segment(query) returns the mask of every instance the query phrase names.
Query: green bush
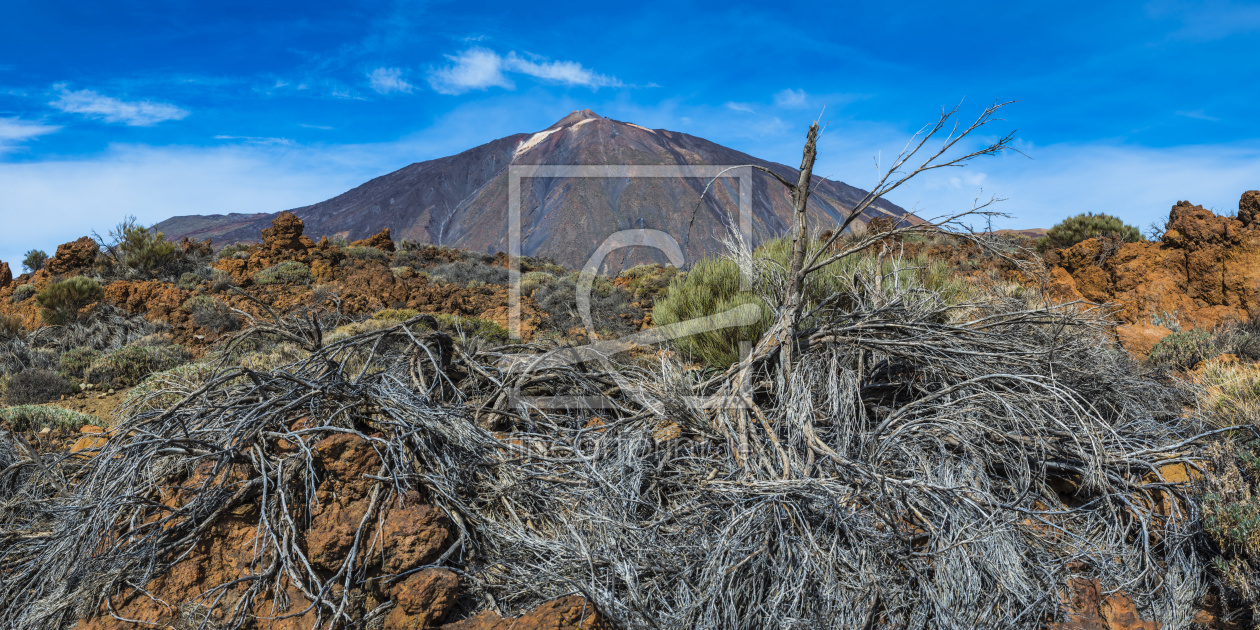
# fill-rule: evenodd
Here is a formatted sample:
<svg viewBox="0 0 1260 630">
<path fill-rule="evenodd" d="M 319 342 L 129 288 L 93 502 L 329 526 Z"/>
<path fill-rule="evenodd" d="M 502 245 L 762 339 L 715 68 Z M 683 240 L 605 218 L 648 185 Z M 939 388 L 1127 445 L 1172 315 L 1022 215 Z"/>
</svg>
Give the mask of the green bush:
<svg viewBox="0 0 1260 630">
<path fill-rule="evenodd" d="M 162 269 L 175 260 L 177 256 L 175 244 L 165 239 L 165 235 L 160 232 L 153 232 L 135 222 L 135 218 L 128 218 L 111 233 L 117 243 L 106 247 L 115 261 L 134 270 L 146 273 L 151 273 Z"/>
<path fill-rule="evenodd" d="M 181 275 L 177 285 L 181 288 L 192 292 L 202 281 L 201 276 L 194 272 L 187 272 Z"/>
<path fill-rule="evenodd" d="M 247 258 L 250 251 L 254 244 L 245 242 L 239 242 L 230 244 L 221 249 L 218 254 L 218 259 L 227 259 L 237 257 L 238 254 L 242 254 L 241 258 Z"/>
<path fill-rule="evenodd" d="M 1070 217 L 1053 226 L 1044 237 L 1038 240 L 1037 247 L 1040 252 L 1067 248 L 1091 238 L 1102 237 L 1114 238 L 1122 242 L 1137 242 L 1145 239 L 1138 228 L 1123 223 L 1121 219 L 1111 215 L 1086 213 Z"/>
<path fill-rule="evenodd" d="M 309 285 L 314 279 L 312 272 L 306 264 L 296 261 L 286 261 L 263 270 L 257 273 L 254 278 L 256 283 L 260 285 L 285 284 L 294 284 Z"/>
<path fill-rule="evenodd" d="M 728 259 L 708 259 L 697 263 L 685 274 L 674 278 L 665 296 L 656 301 L 652 320 L 658 328 L 727 311 L 743 304 L 754 304 L 762 310 L 762 318 L 753 325 L 709 331 L 674 339 L 671 344 L 682 352 L 713 367 L 727 367 L 739 359 L 740 342 L 754 342 L 771 326 L 773 315 L 769 307 L 756 295 L 740 290 L 741 276 L 737 263 Z"/>
<path fill-rule="evenodd" d="M 22 264 L 24 269 L 29 273 L 33 273 L 43 268 L 48 256 L 44 251 L 32 249 L 26 253 Z"/>
<path fill-rule="evenodd" d="M 78 347 L 65 352 L 60 356 L 59 363 L 61 373 L 66 376 L 82 380 L 86 375 L 93 362 L 99 358 L 101 354 L 98 350 L 88 347 Z"/>
<path fill-rule="evenodd" d="M 1187 331 L 1175 332 L 1166 336 L 1154 346 L 1148 356 L 1149 362 L 1182 370 L 1189 370 L 1202 361 L 1212 358 L 1220 354 L 1215 338 L 1210 332 L 1200 329 L 1194 329 Z"/>
<path fill-rule="evenodd" d="M 110 352 L 95 359 L 85 374 L 85 380 L 114 388 L 130 387 L 138 384 L 146 377 L 154 373 L 169 370 L 187 361 L 189 356 L 181 346 L 150 346 L 132 345 Z"/>
<path fill-rule="evenodd" d="M 51 325 L 62 325 L 78 321 L 81 317 L 83 308 L 102 299 L 104 295 L 103 289 L 95 279 L 79 276 L 50 284 L 36 295 L 35 299 L 41 310 L 41 316 L 45 322 Z"/>
<path fill-rule="evenodd" d="M 26 369 L 9 379 L 6 392 L 6 401 L 10 404 L 14 405 L 47 403 L 64 395 L 75 393 L 75 387 L 59 375 L 48 370 L 40 369 Z"/>
<path fill-rule="evenodd" d="M 38 292 L 35 286 L 31 284 L 26 284 L 16 287 L 10 299 L 13 304 L 19 303 L 33 296 Z"/>
<path fill-rule="evenodd" d="M 349 258 L 357 260 L 366 260 L 386 262 L 392 258 L 390 254 L 378 248 L 362 246 L 352 246 L 344 248 L 344 252 Z"/>
<path fill-rule="evenodd" d="M 555 282 L 557 278 L 552 274 L 542 271 L 531 271 L 521 275 L 520 280 L 520 292 L 521 296 L 532 296 L 537 289 L 551 283 Z"/>
<path fill-rule="evenodd" d="M 758 295 L 740 291 L 741 274 L 736 263 L 728 259 L 712 259 L 699 262 L 685 273 L 674 277 L 663 297 L 656 299 L 653 314 L 654 325 L 663 326 L 721 313 L 743 304 L 757 304 L 763 312 L 761 319 L 753 325 L 705 332 L 672 340 L 674 347 L 710 366 L 724 368 L 737 360 L 741 342 L 756 342 L 773 323 L 771 309 Z M 806 312 L 826 300 L 832 308 L 842 311 L 851 306 L 864 287 L 854 287 L 849 282 L 860 270 L 872 275 L 876 259 L 870 256 L 853 255 L 832 263 L 809 276 L 805 288 Z M 944 262 L 929 262 L 924 256 L 899 263 L 885 259 L 881 273 L 885 276 L 884 290 L 889 292 L 894 285 L 912 283 L 924 289 L 926 293 L 949 304 L 957 303 L 966 297 L 965 285 L 953 279 L 952 272 Z M 792 245 L 791 238 L 781 237 L 766 242 L 754 252 L 754 257 L 769 285 L 780 287 L 789 264 Z M 809 245 L 807 258 L 817 252 L 824 242 L 818 240 Z"/>
<path fill-rule="evenodd" d="M 0 409 L 0 420 L 4 421 L 12 431 L 38 431 L 44 428 L 65 430 L 69 432 L 77 432 L 85 425 L 99 425 L 100 421 L 94 416 L 55 406 L 21 405 L 7 408 Z"/>
<path fill-rule="evenodd" d="M 667 267 L 655 264 L 647 264 L 630 268 L 620 273 L 618 279 L 633 300 L 640 303 L 643 308 L 652 308 L 656 300 L 663 296 L 673 280 L 679 273 L 679 269 L 671 266 Z"/>
</svg>

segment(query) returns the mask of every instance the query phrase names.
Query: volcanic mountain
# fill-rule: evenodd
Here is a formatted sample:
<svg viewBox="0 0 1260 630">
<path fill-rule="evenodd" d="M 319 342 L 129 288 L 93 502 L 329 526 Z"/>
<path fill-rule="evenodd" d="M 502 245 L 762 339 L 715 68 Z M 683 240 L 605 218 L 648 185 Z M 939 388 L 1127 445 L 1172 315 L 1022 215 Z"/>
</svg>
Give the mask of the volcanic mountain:
<svg viewBox="0 0 1260 630">
<path fill-rule="evenodd" d="M 575 111 L 541 132 L 508 136 L 452 156 L 416 163 L 375 179 L 327 201 L 291 210 L 306 223 L 306 234 L 316 239 L 325 235 L 361 239 L 389 227 L 393 239 L 489 252 L 509 251 L 509 167 L 515 165 L 762 166 L 793 182 L 798 176 L 795 168 L 763 160 L 691 135 L 604 118 L 589 110 Z M 526 177 L 520 180 L 521 254 L 549 257 L 570 268 L 579 268 L 609 235 L 620 230 L 645 228 L 665 231 L 681 243 L 687 261 L 721 252 L 739 218 L 739 180 L 725 176 L 715 181 L 699 203 L 711 177 L 624 176 Z M 171 238 L 213 238 L 216 247 L 239 241 L 256 241 L 275 213 L 173 217 L 154 226 Z M 785 231 L 792 215 L 788 190 L 768 175 L 754 169 L 752 179 L 752 243 Z M 833 229 L 866 193 L 845 183 L 813 178 L 809 217 L 814 230 Z M 654 250 L 638 247 L 618 251 L 606 260 L 609 270 L 644 262 L 663 262 L 665 257 Z M 919 219 L 894 204 L 880 199 L 857 220 L 862 226 L 881 214 L 918 223 Z"/>
</svg>

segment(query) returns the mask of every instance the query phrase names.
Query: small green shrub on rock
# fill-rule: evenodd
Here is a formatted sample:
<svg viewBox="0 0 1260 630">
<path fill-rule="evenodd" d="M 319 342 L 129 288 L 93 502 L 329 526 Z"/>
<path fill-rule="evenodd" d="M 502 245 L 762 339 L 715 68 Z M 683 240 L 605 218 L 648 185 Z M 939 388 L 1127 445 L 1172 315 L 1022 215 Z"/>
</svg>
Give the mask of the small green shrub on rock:
<svg viewBox="0 0 1260 630">
<path fill-rule="evenodd" d="M 1193 329 L 1188 331 L 1176 332 L 1165 337 L 1154 346 L 1148 356 L 1148 361 L 1180 370 L 1189 370 L 1202 361 L 1209 359 L 1220 353 L 1213 335 L 1208 331 L 1200 329 Z"/>
<path fill-rule="evenodd" d="M 181 346 L 153 346 L 133 345 L 116 350 L 103 355 L 94 360 L 85 375 L 85 380 L 113 388 L 130 387 L 138 384 L 151 374 L 169 370 L 187 361 L 189 356 Z"/>
<path fill-rule="evenodd" d="M 386 262 L 391 259 L 391 255 L 379 248 L 362 246 L 351 246 L 344 249 L 346 256 L 352 259 Z"/>
<path fill-rule="evenodd" d="M 1040 252 L 1067 248 L 1091 238 L 1102 237 L 1111 237 L 1123 242 L 1134 242 L 1145 240 L 1138 228 L 1123 223 L 1120 218 L 1105 214 L 1084 213 L 1065 219 L 1051 228 L 1045 236 L 1038 240 L 1037 247 Z"/>
<path fill-rule="evenodd" d="M 76 432 L 85 425 L 99 425 L 100 421 L 94 416 L 55 406 L 21 405 L 0 410 L 0 419 L 8 425 L 12 431 L 38 431 L 44 428 L 59 429 L 70 432 Z"/>
<path fill-rule="evenodd" d="M 101 354 L 98 350 L 88 347 L 77 347 L 62 354 L 59 360 L 60 369 L 62 374 L 68 377 L 83 379 L 93 363 Z"/>
<path fill-rule="evenodd" d="M 37 290 L 35 286 L 31 284 L 27 284 L 16 287 L 10 299 L 13 304 L 19 303 L 37 294 Z"/>
<path fill-rule="evenodd" d="M 218 252 L 218 259 L 240 258 L 245 259 L 249 258 L 249 253 L 254 244 L 245 242 L 238 242 L 226 246 Z"/>
<path fill-rule="evenodd" d="M 52 371 L 41 369 L 28 369 L 14 375 L 9 380 L 5 397 L 8 404 L 16 405 L 45 403 L 57 399 L 61 396 L 74 393 L 75 387 L 65 379 Z"/>
<path fill-rule="evenodd" d="M 255 276 L 255 282 L 260 285 L 293 284 L 308 285 L 315 280 L 310 269 L 306 264 L 296 261 L 286 261 L 258 272 Z"/>
<path fill-rule="evenodd" d="M 45 322 L 51 325 L 61 325 L 78 321 L 81 317 L 83 308 L 102 299 L 105 293 L 97 280 L 81 276 L 53 283 L 34 297 L 41 310 L 41 316 Z"/>
</svg>

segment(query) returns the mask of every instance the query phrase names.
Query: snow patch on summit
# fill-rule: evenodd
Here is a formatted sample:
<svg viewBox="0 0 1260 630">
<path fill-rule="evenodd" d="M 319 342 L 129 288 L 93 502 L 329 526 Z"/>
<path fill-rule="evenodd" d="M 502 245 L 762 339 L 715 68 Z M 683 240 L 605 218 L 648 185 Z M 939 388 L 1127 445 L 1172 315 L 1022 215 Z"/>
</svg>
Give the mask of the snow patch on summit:
<svg viewBox="0 0 1260 630">
<path fill-rule="evenodd" d="M 514 159 L 519 157 L 539 144 L 550 135 L 556 131 L 560 131 L 563 127 L 550 129 L 535 134 L 531 137 L 520 144 L 516 149 L 514 153 Z"/>
</svg>

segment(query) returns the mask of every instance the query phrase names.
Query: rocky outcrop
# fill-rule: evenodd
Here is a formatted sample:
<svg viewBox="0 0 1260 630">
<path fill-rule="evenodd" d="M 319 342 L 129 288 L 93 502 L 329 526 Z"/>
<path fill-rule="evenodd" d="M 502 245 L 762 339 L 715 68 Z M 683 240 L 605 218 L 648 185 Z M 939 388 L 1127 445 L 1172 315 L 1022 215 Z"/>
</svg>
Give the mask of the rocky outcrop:
<svg viewBox="0 0 1260 630">
<path fill-rule="evenodd" d="M 1062 300 L 1079 299 L 1120 305 L 1118 316 L 1129 324 L 1150 323 L 1152 316 L 1176 318 L 1185 327 L 1211 328 L 1228 321 L 1247 320 L 1260 316 L 1260 218 L 1260 191 L 1249 191 L 1241 196 L 1238 217 L 1221 216 L 1184 200 L 1173 207 L 1162 240 L 1122 244 L 1097 237 L 1046 256 L 1051 267 L 1051 293 Z"/>
<path fill-rule="evenodd" d="M 368 238 L 354 241 L 349 244 L 353 247 L 370 247 L 389 252 L 395 252 L 395 246 L 390 234 L 390 228 L 384 228 L 382 231 Z"/>
<path fill-rule="evenodd" d="M 8 263 L 0 262 L 0 289 L 6 288 L 12 284 L 13 280 L 13 276 Z"/>
<path fill-rule="evenodd" d="M 303 235 L 304 223 L 295 215 L 289 212 L 282 212 L 272 221 L 272 226 L 261 230 L 263 241 L 262 247 L 274 253 L 285 252 L 299 252 L 314 248 L 315 244 L 308 238 Z"/>
<path fill-rule="evenodd" d="M 100 248 L 96 241 L 89 237 L 85 236 L 72 242 L 59 245 L 53 258 L 46 260 L 44 268 L 53 275 L 67 275 L 88 270 L 93 267 L 100 253 Z"/>
</svg>

